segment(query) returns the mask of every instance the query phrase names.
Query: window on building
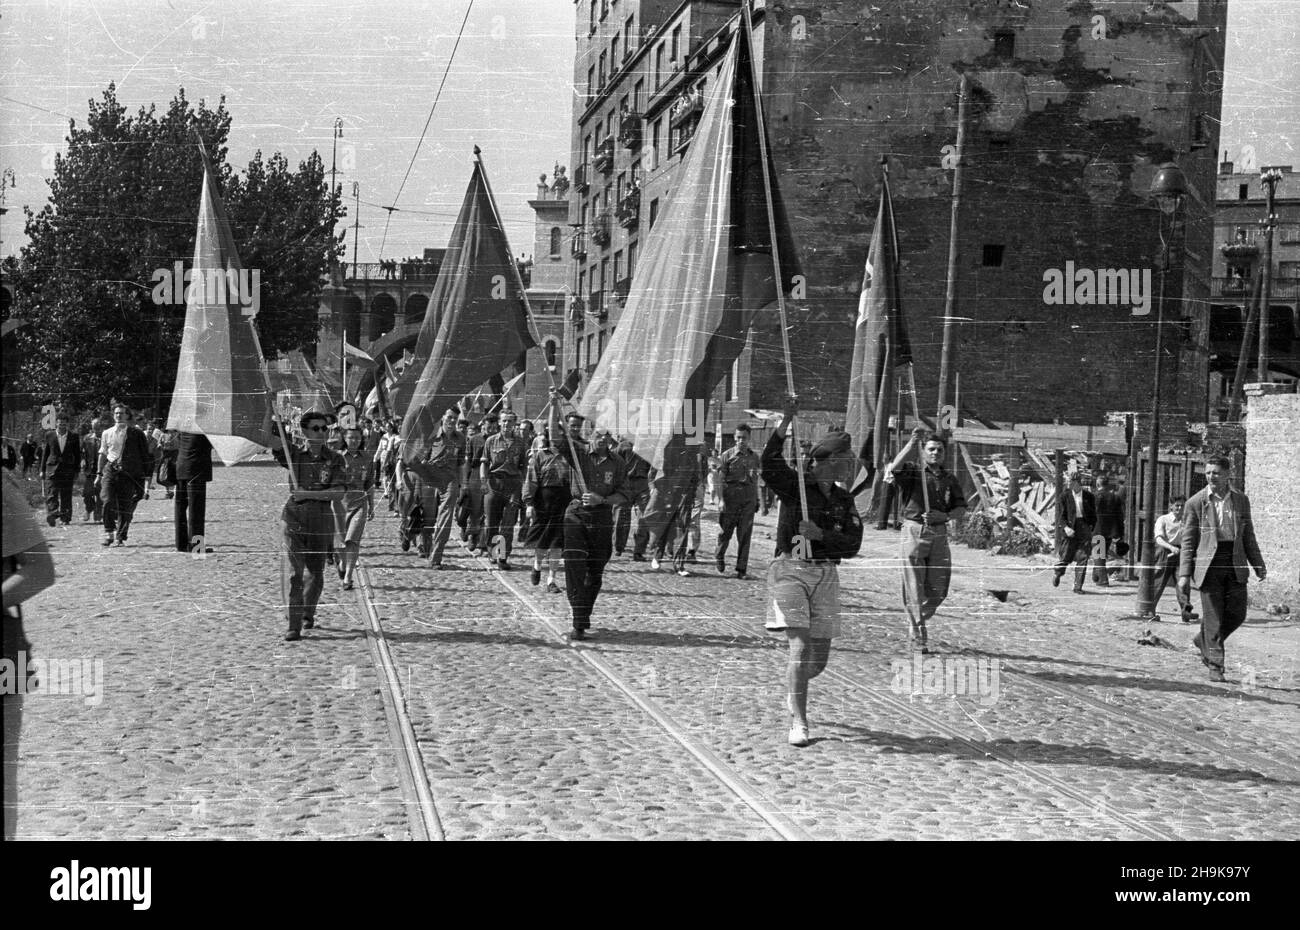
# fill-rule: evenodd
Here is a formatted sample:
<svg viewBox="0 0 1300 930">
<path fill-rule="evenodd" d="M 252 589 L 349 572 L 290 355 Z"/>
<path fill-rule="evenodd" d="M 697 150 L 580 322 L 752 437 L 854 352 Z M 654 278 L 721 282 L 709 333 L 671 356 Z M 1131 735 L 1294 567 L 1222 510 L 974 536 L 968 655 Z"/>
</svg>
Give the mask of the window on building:
<svg viewBox="0 0 1300 930">
<path fill-rule="evenodd" d="M 1278 265 L 1278 278 L 1283 281 L 1295 281 L 1300 280 L 1300 261 L 1281 261 Z"/>
<path fill-rule="evenodd" d="M 631 163 L 629 171 L 629 182 L 631 187 L 635 188 L 639 185 L 640 177 L 641 164 L 639 159 Z"/>
<path fill-rule="evenodd" d="M 634 42 L 636 41 L 635 24 L 635 15 L 627 17 L 624 29 L 624 40 L 625 56 L 630 55 L 633 50 Z"/>
<path fill-rule="evenodd" d="M 581 298 L 586 292 L 586 288 L 587 274 L 585 269 L 579 272 L 578 283 L 578 296 Z"/>
<path fill-rule="evenodd" d="M 601 52 L 599 56 L 598 65 L 598 88 L 602 89 L 606 83 L 606 73 L 607 56 L 605 52 Z"/>
<path fill-rule="evenodd" d="M 592 144 L 592 136 L 588 135 L 584 140 L 583 144 L 582 161 L 584 166 L 589 165 L 591 160 Z"/>
<path fill-rule="evenodd" d="M 605 334 L 603 329 L 597 332 L 597 353 L 596 357 L 598 361 L 603 355 L 605 340 Z"/>
<path fill-rule="evenodd" d="M 1015 32 L 1008 30 L 1001 30 L 995 34 L 994 47 L 994 53 L 998 58 L 1007 59 L 1014 59 L 1015 55 Z"/>
<path fill-rule="evenodd" d="M 594 97 L 597 91 L 597 87 L 595 81 L 596 75 L 595 68 L 591 67 L 588 72 L 587 93 L 588 97 Z"/>
<path fill-rule="evenodd" d="M 661 119 L 654 123 L 652 129 L 651 150 L 649 154 L 650 160 L 650 169 L 653 170 L 658 167 L 659 161 L 659 153 L 661 140 L 663 120 Z"/>
<path fill-rule="evenodd" d="M 624 254 L 621 250 L 615 252 L 613 261 L 614 277 L 615 282 L 619 281 L 623 279 L 623 262 Z"/>
<path fill-rule="evenodd" d="M 634 240 L 628 243 L 627 250 L 627 277 L 631 278 L 634 274 L 636 260 L 637 242 Z"/>
<path fill-rule="evenodd" d="M 728 401 L 739 401 L 740 361 L 739 355 L 733 362 L 732 366 L 729 373 L 729 379 L 730 385 L 726 396 Z"/>
<path fill-rule="evenodd" d="M 675 66 L 679 59 L 679 53 L 681 52 L 680 43 L 682 29 L 680 24 L 675 26 L 671 33 L 670 58 L 670 62 Z"/>
<path fill-rule="evenodd" d="M 562 250 L 562 241 L 563 235 L 560 227 L 552 227 L 550 234 L 550 256 L 553 258 L 560 258 Z"/>
<path fill-rule="evenodd" d="M 587 362 L 588 366 L 596 365 L 597 359 L 595 352 L 595 333 L 588 335 L 586 342 L 587 352 Z"/>
<path fill-rule="evenodd" d="M 631 108 L 632 112 L 641 113 L 644 100 L 644 80 L 638 80 L 635 84 L 631 104 Z"/>
<path fill-rule="evenodd" d="M 1005 247 L 1001 244 L 984 244 L 982 250 L 982 265 L 986 267 L 1002 267 Z"/>
<path fill-rule="evenodd" d="M 626 178 L 625 173 L 620 173 L 616 178 L 615 202 L 621 204 L 623 198 L 625 194 Z"/>
<path fill-rule="evenodd" d="M 618 70 L 620 63 L 620 37 L 616 33 L 611 40 L 610 55 L 610 62 L 611 74 Z"/>
<path fill-rule="evenodd" d="M 619 106 L 620 122 L 619 121 L 620 131 L 622 128 L 622 115 L 631 111 L 631 98 L 627 95 L 625 95 L 621 98 Z"/>
<path fill-rule="evenodd" d="M 601 292 L 605 292 L 610 281 L 608 274 L 610 262 L 608 258 L 601 259 L 600 271 L 600 275 L 599 279 Z"/>
<path fill-rule="evenodd" d="M 604 123 L 602 119 L 596 123 L 594 139 L 596 140 L 596 145 L 600 145 L 604 140 L 605 136 L 604 129 Z"/>
<path fill-rule="evenodd" d="M 589 33 L 594 33 L 597 28 L 597 12 L 598 0 L 591 0 L 590 7 L 589 29 Z"/>
<path fill-rule="evenodd" d="M 652 229 L 657 218 L 659 203 L 658 198 L 651 200 L 649 212 L 648 227 Z"/>
<path fill-rule="evenodd" d="M 662 84 L 664 75 L 664 58 L 665 48 L 663 43 L 660 43 L 655 51 L 654 60 L 654 79 L 656 91 L 660 88 Z"/>
<path fill-rule="evenodd" d="M 1239 187 L 1238 199 L 1243 201 L 1248 199 L 1249 189 L 1249 183 L 1241 183 Z"/>
<path fill-rule="evenodd" d="M 544 346 L 544 352 L 545 364 L 552 369 L 556 366 L 557 349 L 558 347 L 556 341 L 552 339 L 546 339 Z"/>
<path fill-rule="evenodd" d="M 575 341 L 575 367 L 581 368 L 584 367 L 583 358 L 583 340 L 579 336 Z"/>
</svg>

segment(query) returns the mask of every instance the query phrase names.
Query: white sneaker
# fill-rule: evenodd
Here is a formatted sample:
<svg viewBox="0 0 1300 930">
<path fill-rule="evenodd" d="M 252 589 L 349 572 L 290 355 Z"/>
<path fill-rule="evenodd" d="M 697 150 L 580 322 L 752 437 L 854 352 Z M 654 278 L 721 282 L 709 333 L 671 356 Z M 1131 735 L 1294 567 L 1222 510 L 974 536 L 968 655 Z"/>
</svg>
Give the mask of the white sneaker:
<svg viewBox="0 0 1300 930">
<path fill-rule="evenodd" d="M 677 574 L 682 577 L 690 577 L 691 574 L 689 570 L 684 568 L 677 570 Z"/>
<path fill-rule="evenodd" d="M 792 724 L 788 737 L 789 744 L 796 747 L 804 747 L 810 744 L 810 739 L 808 729 L 805 725 L 796 722 Z"/>
<path fill-rule="evenodd" d="M 660 571 L 661 565 L 659 559 L 652 556 L 651 563 L 652 570 L 656 571 Z"/>
</svg>

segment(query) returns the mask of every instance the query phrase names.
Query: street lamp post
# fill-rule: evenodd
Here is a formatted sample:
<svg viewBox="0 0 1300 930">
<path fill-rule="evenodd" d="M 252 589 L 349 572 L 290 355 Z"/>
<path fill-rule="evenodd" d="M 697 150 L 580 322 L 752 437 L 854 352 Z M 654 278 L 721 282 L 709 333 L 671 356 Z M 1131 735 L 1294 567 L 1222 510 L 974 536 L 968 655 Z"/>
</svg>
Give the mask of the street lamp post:
<svg viewBox="0 0 1300 930">
<path fill-rule="evenodd" d="M 1178 210 L 1187 191 L 1186 179 L 1180 168 L 1174 163 L 1166 163 L 1157 170 L 1152 180 L 1150 192 L 1162 209 L 1158 219 L 1161 244 L 1160 261 L 1160 279 L 1156 323 L 1153 396 L 1147 465 L 1144 487 L 1144 525 L 1139 543 L 1143 561 L 1138 594 L 1138 619 L 1148 620 L 1155 617 L 1155 577 L 1156 573 L 1154 531 L 1158 462 L 1158 448 L 1162 383 L 1162 361 L 1163 311 L 1167 277 L 1170 265 L 1170 244 L 1164 236 L 1164 214 L 1170 214 L 1170 240 L 1176 227 Z"/>
<path fill-rule="evenodd" d="M 1266 215 L 1263 222 L 1265 238 L 1264 259 L 1262 270 L 1262 288 L 1260 310 L 1260 325 L 1257 376 L 1261 382 L 1269 381 L 1269 305 L 1271 297 L 1271 284 L 1273 233 L 1276 223 L 1274 208 L 1275 189 L 1282 177 L 1281 171 L 1275 167 L 1261 171 L 1261 181 L 1266 191 Z"/>
</svg>

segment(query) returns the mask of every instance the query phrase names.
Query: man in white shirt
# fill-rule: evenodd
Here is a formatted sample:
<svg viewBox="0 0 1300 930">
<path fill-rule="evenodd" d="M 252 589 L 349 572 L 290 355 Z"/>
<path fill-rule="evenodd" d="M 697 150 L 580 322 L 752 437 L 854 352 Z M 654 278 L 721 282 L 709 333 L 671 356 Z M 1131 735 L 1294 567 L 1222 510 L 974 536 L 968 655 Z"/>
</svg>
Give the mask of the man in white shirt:
<svg viewBox="0 0 1300 930">
<path fill-rule="evenodd" d="M 1182 530 L 1183 511 L 1186 498 L 1182 495 L 1176 495 L 1171 499 L 1168 513 L 1162 515 L 1156 520 L 1154 534 L 1158 557 L 1163 558 L 1163 566 L 1156 566 L 1160 573 L 1152 603 L 1157 606 L 1167 585 L 1173 582 L 1183 621 L 1190 624 L 1200 617 L 1192 611 L 1190 600 L 1176 585 L 1179 564 Z M 1159 620 L 1158 614 L 1154 619 Z"/>
</svg>

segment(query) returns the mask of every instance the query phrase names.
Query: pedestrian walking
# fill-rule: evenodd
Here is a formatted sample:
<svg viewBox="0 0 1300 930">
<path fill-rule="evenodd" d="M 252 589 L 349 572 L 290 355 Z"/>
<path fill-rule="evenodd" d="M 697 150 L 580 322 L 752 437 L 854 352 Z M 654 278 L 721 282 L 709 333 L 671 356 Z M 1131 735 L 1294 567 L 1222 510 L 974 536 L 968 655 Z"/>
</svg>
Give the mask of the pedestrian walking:
<svg viewBox="0 0 1300 930">
<path fill-rule="evenodd" d="M 1152 602 L 1154 613 L 1167 586 L 1172 582 L 1183 623 L 1191 623 L 1199 619 L 1199 615 L 1193 612 L 1190 598 L 1184 595 L 1176 583 L 1181 555 L 1182 520 L 1186 499 L 1183 495 L 1176 495 L 1171 499 L 1168 512 L 1157 518 L 1153 535 L 1159 561 L 1157 565 L 1157 584 Z M 1157 612 L 1153 618 L 1158 621 L 1159 617 Z"/>
<path fill-rule="evenodd" d="M 325 446 L 330 419 L 324 412 L 310 411 L 301 416 L 299 423 L 304 438 L 301 443 L 278 436 L 271 452 L 282 466 L 293 469 L 290 495 L 281 513 L 283 550 L 281 562 L 282 594 L 289 627 L 284 639 L 291 642 L 301 639 L 301 630 L 314 628 L 317 607 L 323 588 L 326 555 L 332 550 L 336 533 L 333 503 L 346 497 L 346 465 L 339 454 Z"/>
<path fill-rule="evenodd" d="M 614 554 L 620 556 L 625 552 L 631 530 L 632 517 L 636 516 L 636 530 L 633 539 L 633 561 L 644 561 L 649 539 L 649 532 L 645 520 L 645 512 L 650 496 L 650 483 L 655 471 L 646 460 L 635 452 L 631 440 L 623 439 L 619 444 L 617 450 L 625 465 L 625 481 L 624 496 L 614 509 Z"/>
<path fill-rule="evenodd" d="M 624 462 L 614 454 L 603 455 L 600 467 L 595 464 L 594 457 L 581 440 L 583 418 L 574 412 L 567 416 L 565 432 L 560 434 L 556 411 L 560 402 L 558 390 L 551 390 L 552 418 L 551 435 L 557 436 L 557 448 L 571 470 L 570 500 L 564 515 L 564 560 L 566 593 L 572 612 L 573 640 L 583 640 L 588 637 L 594 605 L 603 584 L 603 573 L 612 553 L 613 518 L 612 507 L 621 499 L 625 476 Z"/>
<path fill-rule="evenodd" d="M 527 465 L 536 449 L 538 436 L 532 420 L 523 419 L 519 427 L 519 435 L 528 452 L 525 468 L 525 477 L 527 470 Z M 523 540 L 529 532 L 531 519 L 526 508 L 522 502 L 522 491 L 516 528 L 516 537 L 519 544 L 524 545 Z"/>
<path fill-rule="evenodd" d="M 947 597 L 951 575 L 951 557 L 947 535 L 947 522 L 960 518 L 966 512 L 966 503 L 957 478 L 943 466 L 946 444 L 937 436 L 926 437 L 925 429 L 917 426 L 908 442 L 889 466 L 885 480 L 894 482 L 902 516 L 903 600 L 909 620 L 909 639 L 914 650 L 929 655 L 927 623 Z M 925 462 L 924 471 L 909 459 L 921 443 Z"/>
<path fill-rule="evenodd" d="M 450 407 L 444 414 L 439 435 L 429 441 L 429 450 L 423 462 L 404 463 L 405 480 L 411 489 L 411 500 L 418 505 L 420 516 L 420 534 L 419 553 L 433 569 L 442 568 L 444 550 L 450 535 L 460 488 L 465 479 L 467 453 L 465 437 L 456 430 L 458 411 Z"/>
<path fill-rule="evenodd" d="M 348 489 L 343 500 L 343 531 L 336 543 L 336 565 L 344 590 L 353 590 L 355 568 L 358 561 L 361 542 L 368 520 L 373 518 L 374 503 L 373 496 L 374 481 L 373 452 L 366 450 L 364 431 L 355 427 L 343 431 L 345 447 L 341 455 L 344 466 L 344 480 Z"/>
<path fill-rule="evenodd" d="M 72 493 L 74 484 L 81 467 L 81 439 L 69 429 L 70 418 L 67 413 L 61 412 L 56 415 L 56 429 L 47 434 L 41 448 L 39 472 L 45 491 L 47 510 L 46 523 L 53 528 L 57 520 L 65 526 L 70 524 L 72 515 Z"/>
<path fill-rule="evenodd" d="M 6 686 L 0 689 L 0 715 L 3 719 L 3 837 L 6 842 L 15 838 L 18 803 L 18 761 L 24 696 L 34 683 L 28 662 L 33 647 L 24 634 L 22 605 L 32 597 L 55 583 L 55 571 L 46 542 L 23 492 L 8 476 L 1 477 L 3 506 L 0 557 L 2 561 L 2 581 L 3 637 L 1 658 L 9 676 Z"/>
<path fill-rule="evenodd" d="M 38 447 L 33 440 L 33 436 L 29 432 L 26 436 L 19 450 L 22 466 L 22 474 L 24 478 L 28 477 L 31 468 L 37 459 Z"/>
<path fill-rule="evenodd" d="M 133 425 L 133 412 L 122 403 L 113 407 L 114 425 L 104 432 L 101 441 L 97 479 L 103 499 L 103 524 L 105 535 L 102 545 L 106 547 L 114 544 L 125 545 L 138 500 L 148 498 L 151 486 L 153 459 L 144 433 Z"/>
<path fill-rule="evenodd" d="M 1119 566 L 1112 563 L 1118 554 L 1118 543 L 1124 538 L 1124 498 L 1114 490 L 1109 476 L 1103 474 L 1098 477 L 1096 499 L 1097 515 L 1096 534 L 1102 538 L 1098 552 L 1093 552 L 1093 580 L 1098 586 L 1107 587 L 1112 579 L 1118 580 Z"/>
<path fill-rule="evenodd" d="M 8 437 L 3 437 L 3 453 L 2 464 L 4 469 L 12 472 L 16 469 L 18 462 L 18 454 L 15 447 Z"/>
<path fill-rule="evenodd" d="M 733 433 L 734 446 L 724 451 L 718 459 L 717 478 L 721 486 L 722 506 L 718 517 L 719 529 L 715 566 L 720 574 L 726 574 L 726 551 L 734 534 L 737 543 L 736 576 L 740 579 L 746 578 L 753 525 L 758 506 L 758 483 L 761 466 L 759 455 L 750 448 L 751 428 L 742 422 Z"/>
<path fill-rule="evenodd" d="M 1058 587 L 1069 563 L 1075 563 L 1073 593 L 1082 594 L 1092 545 L 1093 531 L 1097 520 L 1095 499 L 1092 493 L 1084 488 L 1082 475 L 1077 470 L 1070 476 L 1068 490 L 1056 500 L 1056 521 L 1062 528 L 1062 538 L 1052 583 Z"/>
<path fill-rule="evenodd" d="M 160 430 L 160 437 L 156 454 L 157 465 L 155 479 L 155 485 L 165 488 L 165 499 L 170 500 L 174 498 L 175 488 L 177 484 L 176 469 L 178 454 L 176 430 Z M 163 421 L 156 421 L 160 426 Z"/>
<path fill-rule="evenodd" d="M 831 432 L 811 449 L 803 484 L 808 510 L 804 514 L 797 472 L 784 461 L 783 448 L 786 435 L 797 409 L 794 397 L 785 403 L 782 420 L 765 445 L 760 461 L 761 477 L 779 500 L 775 555 L 768 569 L 768 615 L 764 626 L 770 631 L 785 631 L 789 649 L 786 677 L 786 706 L 792 720 L 787 742 L 800 747 L 810 744 L 807 710 L 809 683 L 827 667 L 833 638 L 841 632 L 838 563 L 856 554 L 862 543 L 862 523 L 849 487 L 858 466 L 850 450 L 853 445 L 847 432 Z"/>
<path fill-rule="evenodd" d="M 205 540 L 206 489 L 213 476 L 212 463 L 213 447 L 205 434 L 180 431 L 176 435 L 176 486 L 173 504 L 174 540 L 178 552 L 211 551 Z"/>
<path fill-rule="evenodd" d="M 1193 641 L 1207 667 L 1211 681 L 1224 682 L 1226 640 L 1246 619 L 1248 566 L 1253 567 L 1260 582 L 1266 579 L 1266 567 L 1256 541 L 1249 499 L 1245 493 L 1231 489 L 1229 485 L 1230 463 L 1226 458 L 1214 457 L 1206 462 L 1207 487 L 1193 495 L 1184 508 L 1178 587 L 1186 599 L 1193 584 L 1200 592 L 1202 610 L 1201 629 Z"/>
<path fill-rule="evenodd" d="M 468 543 L 471 554 L 476 556 L 487 549 L 491 539 L 484 539 L 484 497 L 487 483 L 482 476 L 482 464 L 487 440 L 497 432 L 499 419 L 496 413 L 489 413 L 482 421 L 478 432 L 467 441 L 467 479 L 468 497 L 464 514 L 466 520 L 461 526 L 461 539 Z"/>
<path fill-rule="evenodd" d="M 514 535 L 514 526 L 519 510 L 523 483 L 529 449 L 516 433 L 517 415 L 508 409 L 500 415 L 500 431 L 485 440 L 480 468 L 480 478 L 485 488 L 484 507 L 486 514 L 486 540 L 489 556 L 500 570 L 508 570 Z"/>
<path fill-rule="evenodd" d="M 535 549 L 531 577 L 532 585 L 540 585 L 543 558 L 547 563 L 547 592 L 557 594 L 561 590 L 557 583 L 557 570 L 561 562 L 564 543 L 564 522 L 567 509 L 571 501 L 572 474 L 568 462 L 552 443 L 546 433 L 536 438 L 534 451 L 531 455 L 521 496 L 529 522 L 529 531 L 524 540 Z"/>
<path fill-rule="evenodd" d="M 100 488 L 95 479 L 99 477 L 98 473 L 99 455 L 105 423 L 97 417 L 90 421 L 82 442 L 83 483 L 82 496 L 85 511 L 84 522 L 102 523 L 103 505 Z"/>
</svg>

